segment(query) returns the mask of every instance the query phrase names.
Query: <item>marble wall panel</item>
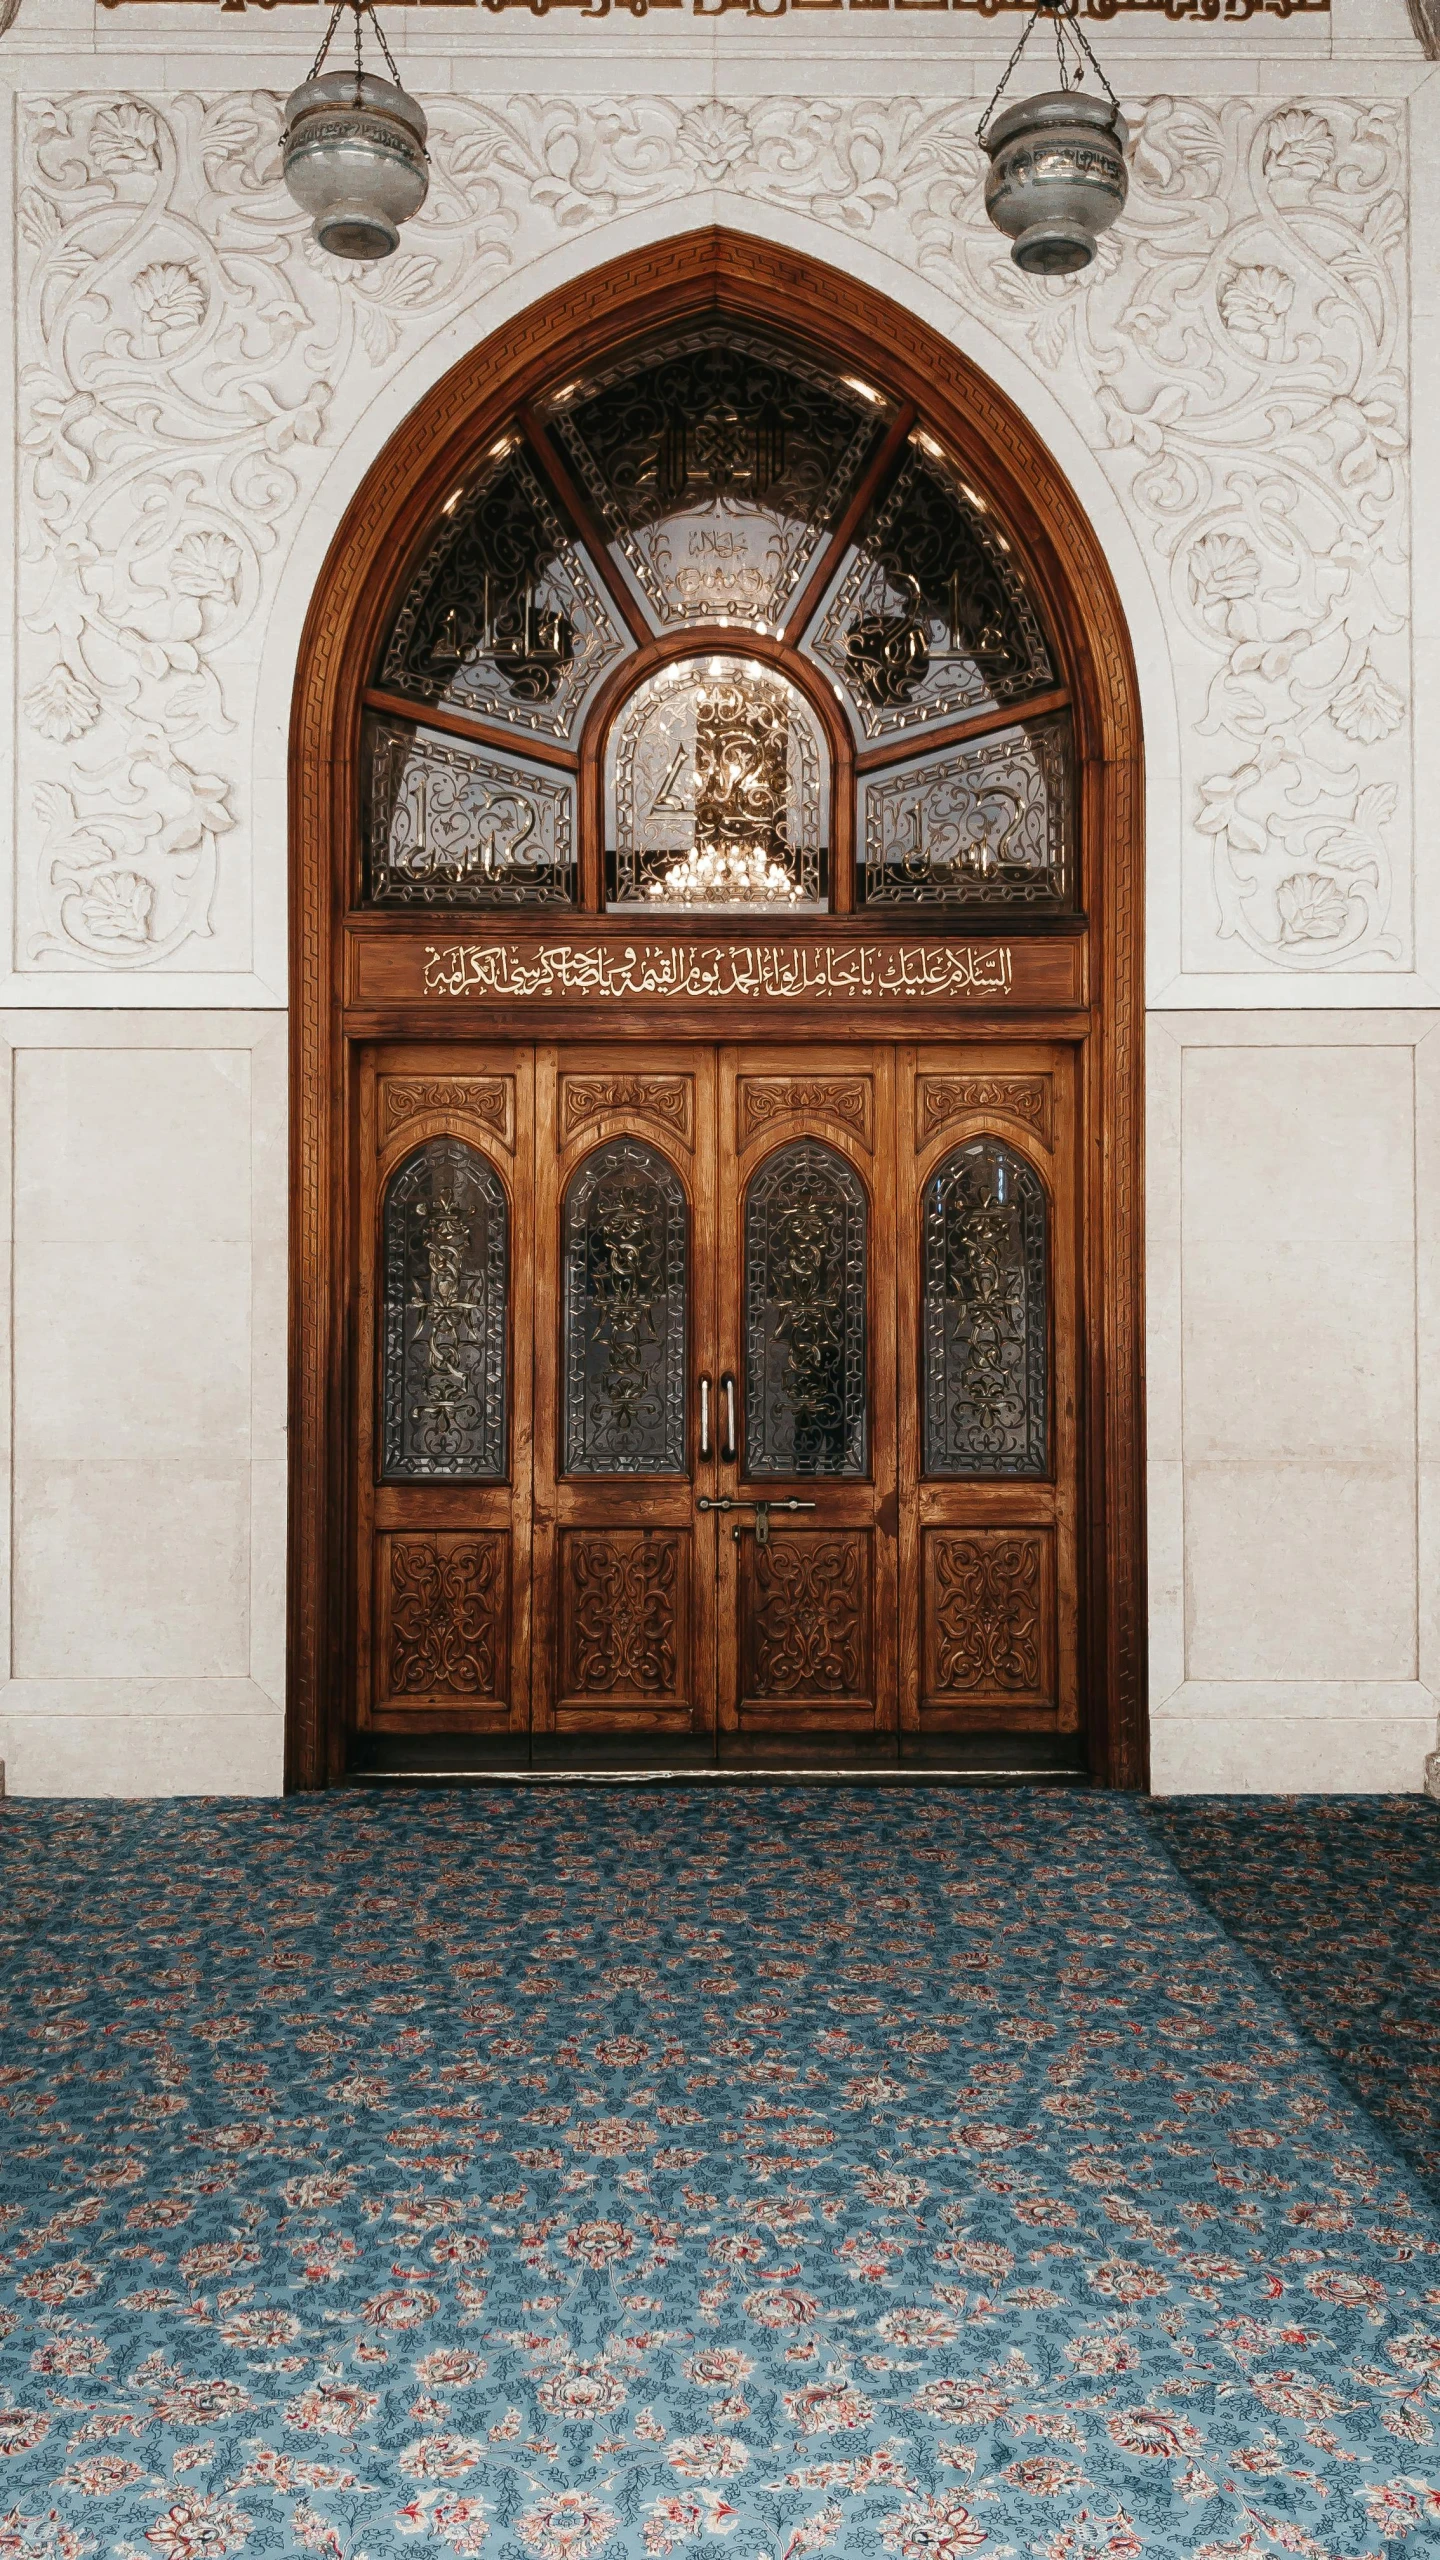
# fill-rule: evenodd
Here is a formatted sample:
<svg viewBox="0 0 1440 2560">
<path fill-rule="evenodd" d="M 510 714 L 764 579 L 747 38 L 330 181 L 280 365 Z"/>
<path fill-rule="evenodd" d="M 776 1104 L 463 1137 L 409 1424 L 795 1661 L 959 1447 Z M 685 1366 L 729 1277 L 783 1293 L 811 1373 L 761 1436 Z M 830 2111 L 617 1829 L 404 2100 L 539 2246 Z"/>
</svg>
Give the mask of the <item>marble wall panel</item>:
<svg viewBox="0 0 1440 2560">
<path fill-rule="evenodd" d="M 16 1792 L 69 1791 L 83 1756 L 92 1792 L 143 1792 L 187 1783 L 273 1788 L 279 1783 L 283 1628 L 283 1354 L 285 1282 L 283 1025 L 273 1016 L 45 1014 L 4 1018 L 12 1136 L 9 1318 L 14 1382 L 7 1678 L 0 1692 L 0 1752 Z"/>
<path fill-rule="evenodd" d="M 1440 1559 L 1420 1461 L 1420 1376 L 1433 1368 L 1438 1327 L 1433 1238 L 1437 1205 L 1432 1014 L 1304 1016 L 1210 1014 L 1150 1016 L 1151 1164 L 1149 1267 L 1157 1275 L 1150 1337 L 1152 1738 L 1156 1784 L 1163 1788 L 1418 1787 L 1434 1723 L 1439 1656 L 1427 1600 Z"/>
</svg>

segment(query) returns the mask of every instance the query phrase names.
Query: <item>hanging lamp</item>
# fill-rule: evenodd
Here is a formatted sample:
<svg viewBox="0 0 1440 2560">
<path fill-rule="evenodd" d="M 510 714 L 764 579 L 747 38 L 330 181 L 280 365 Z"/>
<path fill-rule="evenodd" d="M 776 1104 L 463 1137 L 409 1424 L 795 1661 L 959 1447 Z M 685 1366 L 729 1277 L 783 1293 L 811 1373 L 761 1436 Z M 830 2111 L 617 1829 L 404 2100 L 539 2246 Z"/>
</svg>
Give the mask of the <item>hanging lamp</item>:
<svg viewBox="0 0 1440 2560">
<path fill-rule="evenodd" d="M 988 218 L 1011 240 L 1011 258 L 1024 272 L 1042 276 L 1073 274 L 1092 264 L 1098 238 L 1122 212 L 1129 187 L 1124 155 L 1130 135 L 1118 102 L 1080 24 L 1074 0 L 1037 0 L 979 125 L 976 137 L 992 162 L 984 193 Z M 997 109 L 1030 40 L 1043 20 L 1053 24 L 1060 86 Z M 1087 66 L 1094 74 L 1105 97 L 1080 93 Z"/>
<path fill-rule="evenodd" d="M 292 197 L 312 219 L 312 235 L 321 249 L 344 260 L 373 260 L 389 256 L 399 244 L 399 226 L 424 204 L 429 184 L 426 117 L 418 102 L 405 91 L 371 0 L 337 0 L 308 78 L 287 98 L 282 143 L 284 181 Z M 354 70 L 322 70 L 340 19 L 347 6 L 354 12 Z M 390 75 L 389 80 L 363 70 L 362 22 L 368 14 Z"/>
</svg>

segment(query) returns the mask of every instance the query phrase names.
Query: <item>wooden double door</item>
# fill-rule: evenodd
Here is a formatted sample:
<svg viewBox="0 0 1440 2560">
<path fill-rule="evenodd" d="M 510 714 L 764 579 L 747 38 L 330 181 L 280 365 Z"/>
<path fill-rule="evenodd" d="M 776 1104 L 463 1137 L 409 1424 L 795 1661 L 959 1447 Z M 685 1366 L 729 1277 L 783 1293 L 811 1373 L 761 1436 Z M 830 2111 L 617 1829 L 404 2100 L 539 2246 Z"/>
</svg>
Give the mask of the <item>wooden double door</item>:
<svg viewBox="0 0 1440 2560">
<path fill-rule="evenodd" d="M 361 1056 L 356 1203 L 354 1716 L 375 1734 L 487 1736 L 508 1755 L 596 1752 L 795 1763 L 940 1753 L 968 1735 L 1072 1733 L 1078 1723 L 1075 1138 L 1074 1054 L 1066 1045 L 863 1043 L 805 1047 L 616 1043 L 368 1047 Z"/>
</svg>

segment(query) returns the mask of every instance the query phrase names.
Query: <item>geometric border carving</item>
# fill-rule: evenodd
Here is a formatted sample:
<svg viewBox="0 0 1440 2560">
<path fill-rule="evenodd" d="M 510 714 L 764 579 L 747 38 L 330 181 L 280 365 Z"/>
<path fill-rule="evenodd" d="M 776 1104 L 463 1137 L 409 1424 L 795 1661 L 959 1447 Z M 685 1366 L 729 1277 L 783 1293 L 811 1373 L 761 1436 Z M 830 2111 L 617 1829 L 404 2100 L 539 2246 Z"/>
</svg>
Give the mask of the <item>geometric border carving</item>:
<svg viewBox="0 0 1440 2560">
<path fill-rule="evenodd" d="M 559 1080 L 562 1143 L 611 1112 L 622 1111 L 649 1119 L 688 1149 L 693 1149 L 694 1078 L 687 1074 L 642 1074 L 562 1073 Z"/>
<path fill-rule="evenodd" d="M 922 1075 L 916 1078 L 916 1146 L 921 1148 L 957 1121 L 975 1114 L 1000 1114 L 1017 1122 L 1053 1150 L 1052 1079 L 1047 1075 L 949 1075 Z"/>
<path fill-rule="evenodd" d="M 482 1122 L 512 1154 L 514 1146 L 514 1079 L 507 1076 L 435 1079 L 399 1079 L 387 1076 L 380 1079 L 381 1125 L 377 1130 L 377 1146 L 382 1149 L 405 1122 L 430 1113 L 452 1114 Z"/>
<path fill-rule="evenodd" d="M 871 1152 L 871 1116 L 873 1081 L 870 1077 L 814 1078 L 743 1074 L 737 1084 L 742 1148 L 781 1117 L 810 1114 L 834 1121 Z"/>
</svg>

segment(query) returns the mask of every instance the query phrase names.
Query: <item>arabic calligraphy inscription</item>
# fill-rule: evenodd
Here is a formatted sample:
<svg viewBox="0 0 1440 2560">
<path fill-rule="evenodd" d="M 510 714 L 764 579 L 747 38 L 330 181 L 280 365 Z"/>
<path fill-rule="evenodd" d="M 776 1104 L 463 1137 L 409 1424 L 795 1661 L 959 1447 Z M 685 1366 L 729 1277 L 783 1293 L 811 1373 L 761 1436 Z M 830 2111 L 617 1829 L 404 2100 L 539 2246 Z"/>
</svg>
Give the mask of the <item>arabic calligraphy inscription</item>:
<svg viewBox="0 0 1440 2560">
<path fill-rule="evenodd" d="M 1009 997 L 1014 984 L 1013 951 L 1005 944 L 703 943 L 668 941 L 641 945 L 457 943 L 425 946 L 422 991 L 425 995 L 545 998 L 584 996 L 624 998 L 747 997 L 781 1001 L 837 995 L 852 999 Z"/>
</svg>

